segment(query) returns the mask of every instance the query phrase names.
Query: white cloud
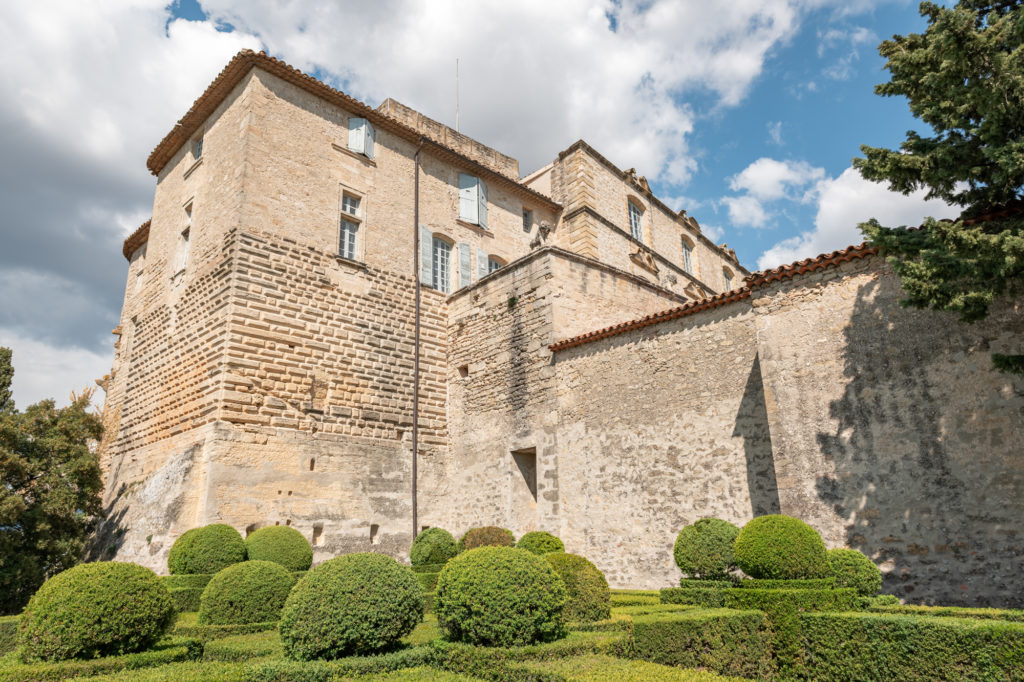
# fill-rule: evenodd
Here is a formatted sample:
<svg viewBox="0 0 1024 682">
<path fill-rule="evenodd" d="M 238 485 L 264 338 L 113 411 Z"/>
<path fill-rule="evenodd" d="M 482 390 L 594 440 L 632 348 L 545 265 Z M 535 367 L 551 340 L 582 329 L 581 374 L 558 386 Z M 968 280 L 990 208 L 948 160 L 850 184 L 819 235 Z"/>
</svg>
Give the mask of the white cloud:
<svg viewBox="0 0 1024 682">
<path fill-rule="evenodd" d="M 54 399 L 59 407 L 69 404 L 71 392 L 81 393 L 83 389 L 97 389 L 92 402 L 98 406 L 104 401 L 104 393 L 96 387 L 95 381 L 111 371 L 112 353 L 99 353 L 84 348 L 58 346 L 26 337 L 9 329 L 0 328 L 0 346 L 12 348 L 13 354 L 14 377 L 12 382 L 13 396 L 18 410 L 45 399 Z"/>
<path fill-rule="evenodd" d="M 786 197 L 789 191 L 801 188 L 824 177 L 824 169 L 812 166 L 804 161 L 778 161 L 770 158 L 762 157 L 752 163 L 738 174 L 730 179 L 730 187 L 735 191 L 744 191 L 761 201 L 769 201 Z"/>
<path fill-rule="evenodd" d="M 769 136 L 769 141 L 776 146 L 780 146 L 783 144 L 782 135 L 782 129 L 783 121 L 777 121 L 775 122 L 768 122 L 766 126 Z"/>
<path fill-rule="evenodd" d="M 729 218 L 733 225 L 741 227 L 747 226 L 752 227 L 762 227 L 766 225 L 770 215 L 761 202 L 753 196 L 746 195 L 739 197 L 727 197 L 722 200 L 728 208 Z"/>
<path fill-rule="evenodd" d="M 725 236 L 725 232 L 723 228 L 719 226 L 706 224 L 701 224 L 700 226 L 702 233 L 714 242 L 719 243 L 721 239 Z"/>
<path fill-rule="evenodd" d="M 892 226 L 920 224 L 925 217 L 952 218 L 959 214 L 959 209 L 938 200 L 924 200 L 924 189 L 907 196 L 889 191 L 886 185 L 867 181 L 854 168 L 848 168 L 839 177 L 825 179 L 819 182 L 814 190 L 818 205 L 814 229 L 780 242 L 764 252 L 758 260 L 758 268 L 765 269 L 836 250 L 861 242 L 863 238 L 856 226 L 874 217 L 882 224 Z"/>
</svg>

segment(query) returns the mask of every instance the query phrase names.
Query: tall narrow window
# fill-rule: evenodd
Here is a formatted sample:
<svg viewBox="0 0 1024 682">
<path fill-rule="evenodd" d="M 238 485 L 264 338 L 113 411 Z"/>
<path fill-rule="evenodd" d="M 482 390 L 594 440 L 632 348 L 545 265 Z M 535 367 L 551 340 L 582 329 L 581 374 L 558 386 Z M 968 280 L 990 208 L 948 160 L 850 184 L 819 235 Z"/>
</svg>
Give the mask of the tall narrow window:
<svg viewBox="0 0 1024 682">
<path fill-rule="evenodd" d="M 630 201 L 628 203 L 628 207 L 630 230 L 632 237 L 641 242 L 643 237 L 642 230 L 642 211 L 634 202 Z"/>
<path fill-rule="evenodd" d="M 445 293 L 449 293 L 450 289 L 450 261 L 451 247 L 449 243 L 435 236 L 432 241 L 433 262 L 432 265 L 432 288 Z"/>
<path fill-rule="evenodd" d="M 688 243 L 684 237 L 682 240 L 682 255 L 683 257 L 682 262 L 684 271 L 689 274 L 693 274 L 692 259 L 692 246 Z"/>
<path fill-rule="evenodd" d="M 531 231 L 533 220 L 533 211 L 523 208 L 523 231 L 528 233 Z"/>
<path fill-rule="evenodd" d="M 360 223 L 360 197 L 345 192 L 342 198 L 342 215 L 340 223 L 339 246 L 339 255 L 343 258 L 351 260 L 357 260 L 357 240 Z"/>
<path fill-rule="evenodd" d="M 727 268 L 723 268 L 722 272 L 723 276 L 723 281 L 724 287 L 723 291 L 731 291 L 733 287 L 733 275 L 731 271 Z"/>
<path fill-rule="evenodd" d="M 188 262 L 190 246 L 190 233 L 192 221 L 193 205 L 190 201 L 185 207 L 185 226 L 180 234 L 178 247 L 176 272 L 182 272 L 186 267 Z"/>
<path fill-rule="evenodd" d="M 193 139 L 192 144 L 192 149 L 193 157 L 196 161 L 202 156 L 204 137 L 201 132 L 197 137 Z"/>
</svg>

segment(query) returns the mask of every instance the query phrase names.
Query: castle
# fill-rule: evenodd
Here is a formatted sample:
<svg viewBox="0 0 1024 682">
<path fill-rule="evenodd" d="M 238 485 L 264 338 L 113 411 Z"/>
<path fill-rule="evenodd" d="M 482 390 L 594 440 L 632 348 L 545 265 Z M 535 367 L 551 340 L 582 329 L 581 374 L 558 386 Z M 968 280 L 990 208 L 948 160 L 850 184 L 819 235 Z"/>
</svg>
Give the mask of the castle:
<svg viewBox="0 0 1024 682">
<path fill-rule="evenodd" d="M 290 524 L 311 539 L 316 562 L 345 552 L 376 551 L 406 558 L 415 527 L 441 526 L 457 534 L 477 524 L 550 531 L 601 567 L 613 586 L 664 587 L 678 580 L 670 548 L 680 527 L 706 515 L 741 523 L 756 515 L 781 512 L 808 520 L 831 546 L 856 546 L 883 567 L 886 591 L 914 601 L 1022 606 L 1024 577 L 1024 382 L 991 369 L 990 352 L 1019 352 L 1024 325 L 1019 302 L 1003 302 L 985 322 L 967 326 L 942 313 L 902 309 L 898 278 L 864 245 L 751 275 L 726 246 L 712 243 L 694 219 L 663 204 L 635 171 L 618 168 L 581 140 L 524 178 L 516 161 L 391 99 L 373 109 L 263 53 L 239 52 L 152 153 L 147 166 L 157 178 L 152 217 L 125 241 L 127 285 L 104 413 L 103 465 L 107 514 L 96 543 L 100 555 L 163 569 L 174 538 L 194 526 L 223 521 L 246 533 L 266 524 Z"/>
</svg>

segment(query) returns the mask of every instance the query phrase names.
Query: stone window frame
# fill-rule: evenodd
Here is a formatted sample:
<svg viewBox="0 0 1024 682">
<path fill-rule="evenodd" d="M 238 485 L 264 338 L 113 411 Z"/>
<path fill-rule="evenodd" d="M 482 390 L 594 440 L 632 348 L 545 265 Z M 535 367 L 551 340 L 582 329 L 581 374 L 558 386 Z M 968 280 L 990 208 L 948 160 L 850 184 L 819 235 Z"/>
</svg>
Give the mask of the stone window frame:
<svg viewBox="0 0 1024 682">
<path fill-rule="evenodd" d="M 487 274 L 490 274 L 504 267 L 508 264 L 506 260 L 493 254 L 488 254 L 487 260 L 488 270 Z"/>
<path fill-rule="evenodd" d="M 728 266 L 722 266 L 721 273 L 722 271 L 723 285 L 723 292 L 731 291 L 733 287 L 733 283 L 735 279 L 735 274 Z"/>
<path fill-rule="evenodd" d="M 184 224 L 180 230 L 176 248 L 175 259 L 175 269 L 171 279 L 177 282 L 186 270 L 188 266 L 191 248 L 191 234 L 194 222 L 194 217 L 195 200 L 194 196 L 186 200 L 182 206 Z"/>
</svg>

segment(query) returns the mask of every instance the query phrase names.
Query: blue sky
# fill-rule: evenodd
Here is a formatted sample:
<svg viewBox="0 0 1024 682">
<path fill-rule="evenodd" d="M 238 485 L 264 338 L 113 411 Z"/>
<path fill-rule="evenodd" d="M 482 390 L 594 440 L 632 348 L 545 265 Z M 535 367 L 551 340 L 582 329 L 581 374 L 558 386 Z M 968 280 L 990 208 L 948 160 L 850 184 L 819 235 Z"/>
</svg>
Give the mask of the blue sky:
<svg viewBox="0 0 1024 682">
<path fill-rule="evenodd" d="M 0 312 L 0 344 L 15 349 L 15 401 L 22 407 L 48 396 L 61 402 L 109 371 L 127 269 L 119 244 L 151 213 L 155 181 L 144 166 L 148 154 L 239 49 L 261 49 L 374 105 L 389 95 L 447 124 L 454 124 L 454 59 L 460 58 L 461 131 L 519 159 L 524 174 L 552 160 L 557 153 L 581 137 L 622 168 L 636 167 L 666 203 L 694 215 L 714 241 L 728 243 L 751 270 L 779 265 L 861 241 L 856 224 L 873 216 L 885 224 L 917 224 L 925 215 L 954 215 L 945 205 L 896 194 L 861 179 L 849 166 L 861 143 L 896 147 L 907 129 L 917 127 L 902 100 L 877 98 L 872 87 L 887 78 L 875 48 L 883 37 L 925 29 L 915 3 L 902 0 L 604 0 L 380 0 L 371 3 L 318 0 L 106 0 L 49 0 L 38 3 L 0 3 L 0 158 L 0 197 L 6 208 L 0 221 L 0 285 L 6 293 Z"/>
</svg>

